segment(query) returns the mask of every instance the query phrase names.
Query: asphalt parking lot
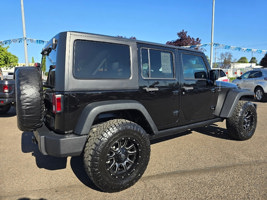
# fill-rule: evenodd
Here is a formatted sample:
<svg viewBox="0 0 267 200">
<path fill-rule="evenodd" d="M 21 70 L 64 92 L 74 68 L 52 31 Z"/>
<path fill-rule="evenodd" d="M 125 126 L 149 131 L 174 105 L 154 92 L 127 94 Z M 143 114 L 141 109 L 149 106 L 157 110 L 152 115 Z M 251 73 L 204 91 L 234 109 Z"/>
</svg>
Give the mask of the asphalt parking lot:
<svg viewBox="0 0 267 200">
<path fill-rule="evenodd" d="M 228 137 L 224 122 L 215 124 L 206 128 L 202 128 L 177 135 L 168 140 L 154 141 L 151 148 L 151 157 L 147 170 L 141 179 L 132 187 L 122 192 L 109 194 L 98 191 L 87 178 L 82 166 L 82 157 L 56 158 L 42 155 L 38 150 L 36 145 L 31 142 L 32 133 L 19 131 L 16 124 L 16 117 L 14 108 L 7 114 L 0 117 L 0 199 L 50 199 L 140 199 L 236 199 L 267 199 L 267 103 L 258 103 L 258 123 L 255 135 L 250 140 L 241 142 L 232 140 Z"/>
</svg>

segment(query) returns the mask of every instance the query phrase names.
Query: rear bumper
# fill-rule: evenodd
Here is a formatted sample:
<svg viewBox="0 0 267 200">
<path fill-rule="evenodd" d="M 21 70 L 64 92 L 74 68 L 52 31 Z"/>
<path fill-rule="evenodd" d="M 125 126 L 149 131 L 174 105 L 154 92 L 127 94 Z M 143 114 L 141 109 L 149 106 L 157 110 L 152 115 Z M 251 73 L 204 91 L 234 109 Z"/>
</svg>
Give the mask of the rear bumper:
<svg viewBox="0 0 267 200">
<path fill-rule="evenodd" d="M 9 98 L 0 98 L 0 106 L 4 106 L 14 102 L 14 99 L 12 98 L 13 99 Z"/>
<path fill-rule="evenodd" d="M 39 149 L 42 154 L 47 155 L 58 157 L 77 156 L 81 154 L 84 148 L 87 139 L 87 135 L 78 136 L 78 135 L 73 134 L 63 135 L 57 134 L 52 131 L 51 131 L 45 126 L 44 126 L 34 131 L 35 140 L 36 139 L 37 140 Z"/>
</svg>

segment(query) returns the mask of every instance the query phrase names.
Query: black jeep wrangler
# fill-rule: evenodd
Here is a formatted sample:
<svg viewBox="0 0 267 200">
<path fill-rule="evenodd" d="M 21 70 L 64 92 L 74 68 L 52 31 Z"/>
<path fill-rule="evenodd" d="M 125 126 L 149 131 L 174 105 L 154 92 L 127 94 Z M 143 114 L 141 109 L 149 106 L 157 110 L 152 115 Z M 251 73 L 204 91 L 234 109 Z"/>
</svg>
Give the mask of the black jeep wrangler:
<svg viewBox="0 0 267 200">
<path fill-rule="evenodd" d="M 123 190 L 133 185 L 143 174 L 148 164 L 150 156 L 150 140 L 174 134 L 198 127 L 205 126 L 225 120 L 229 135 L 235 140 L 246 140 L 252 137 L 255 131 L 257 122 L 256 105 L 243 99 L 254 95 L 251 91 L 238 89 L 234 84 L 216 82 L 205 55 L 199 51 L 128 39 L 76 32 L 62 32 L 55 36 L 42 51 L 42 65 L 49 69 L 47 82 L 43 85 L 40 72 L 34 67 L 25 67 L 16 71 L 16 100 L 17 120 L 19 129 L 23 131 L 33 131 L 40 151 L 45 155 L 62 157 L 83 155 L 85 169 L 89 177 L 97 187 L 106 192 L 114 192 Z"/>
</svg>

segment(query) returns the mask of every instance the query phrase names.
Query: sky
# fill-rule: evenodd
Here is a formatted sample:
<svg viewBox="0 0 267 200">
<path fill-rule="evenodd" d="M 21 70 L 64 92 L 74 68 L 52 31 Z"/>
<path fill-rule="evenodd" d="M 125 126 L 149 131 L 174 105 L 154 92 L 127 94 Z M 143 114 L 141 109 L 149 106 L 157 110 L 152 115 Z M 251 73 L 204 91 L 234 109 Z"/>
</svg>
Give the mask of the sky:
<svg viewBox="0 0 267 200">
<path fill-rule="evenodd" d="M 123 0 L 24 0 L 24 7 L 26 27 L 26 37 L 48 41 L 55 35 L 60 32 L 67 31 L 79 31 L 114 36 L 122 36 L 129 37 L 133 36 L 140 40 L 165 44 L 165 42 L 178 39 L 177 32 L 183 30 L 188 31 L 188 35 L 195 38 L 200 38 L 202 44 L 211 43 L 212 0 L 135 0 L 133 1 Z M 267 50 L 267 41 L 266 37 L 267 33 L 266 10 L 267 4 L 267 0 L 216 0 L 215 9 L 214 43 L 217 43 L 240 47 Z M 21 10 L 20 0 L 1 0 L 1 9 L 0 16 L 1 20 L 0 37 L 0 41 L 19 38 L 23 37 Z M 29 63 L 33 56 L 36 63 L 41 61 L 41 51 L 44 45 L 28 43 L 28 53 Z M 25 63 L 23 43 L 11 43 L 8 50 L 19 58 L 19 63 Z M 229 52 L 233 54 L 234 59 L 238 60 L 242 56 L 246 56 L 250 61 L 252 53 L 226 50 L 217 49 L 216 54 L 217 60 L 221 53 Z M 254 53 L 253 54 L 259 62 L 264 55 Z M 209 55 L 209 48 L 206 48 L 205 54 Z"/>
</svg>

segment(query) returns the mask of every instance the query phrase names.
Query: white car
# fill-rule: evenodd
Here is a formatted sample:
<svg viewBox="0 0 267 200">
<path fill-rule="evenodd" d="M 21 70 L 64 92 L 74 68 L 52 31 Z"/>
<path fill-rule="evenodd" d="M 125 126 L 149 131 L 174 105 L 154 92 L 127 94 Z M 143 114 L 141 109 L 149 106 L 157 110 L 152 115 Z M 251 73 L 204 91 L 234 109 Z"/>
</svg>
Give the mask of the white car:
<svg viewBox="0 0 267 200">
<path fill-rule="evenodd" d="M 229 82 L 229 80 L 227 76 L 223 70 L 219 68 L 212 68 L 211 70 L 215 76 L 215 79 L 218 81 Z"/>
<path fill-rule="evenodd" d="M 260 68 L 258 69 L 254 69 L 243 74 L 243 75 L 232 81 L 232 83 L 236 84 L 238 87 L 252 91 L 255 93 L 255 99 L 259 101 L 265 101 L 267 97 L 267 69 Z"/>
</svg>

